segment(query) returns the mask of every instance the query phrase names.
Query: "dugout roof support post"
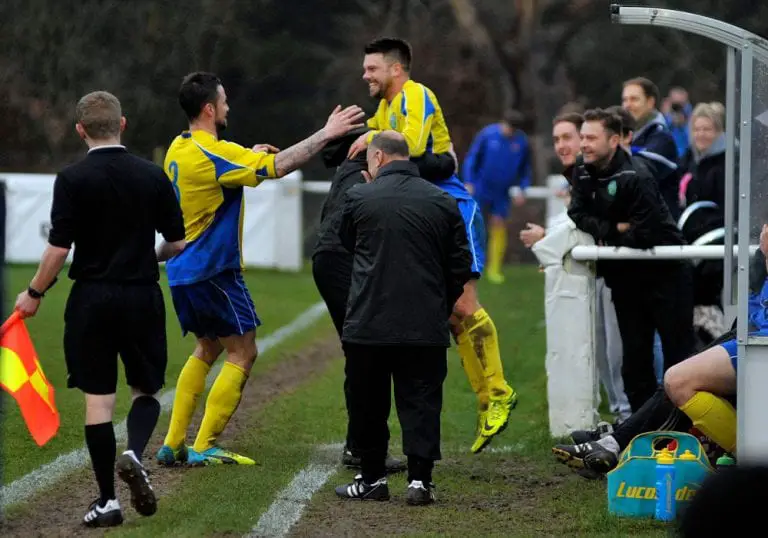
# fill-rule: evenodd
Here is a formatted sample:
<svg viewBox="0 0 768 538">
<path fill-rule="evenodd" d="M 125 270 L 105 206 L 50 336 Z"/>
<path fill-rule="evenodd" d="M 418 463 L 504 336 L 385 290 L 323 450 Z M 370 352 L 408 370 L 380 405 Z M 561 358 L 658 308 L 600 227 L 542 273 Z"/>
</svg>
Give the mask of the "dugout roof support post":
<svg viewBox="0 0 768 538">
<path fill-rule="evenodd" d="M 627 25 L 647 25 L 675 29 L 699 35 L 723 43 L 727 52 L 726 122 L 726 204 L 725 213 L 726 235 L 724 266 L 725 270 L 724 305 L 728 322 L 737 316 L 738 361 L 738 389 L 737 403 L 738 429 L 737 446 L 739 463 L 768 463 L 768 430 L 765 412 L 768 407 L 768 338 L 748 337 L 748 310 L 750 242 L 756 243 L 760 232 L 760 219 L 766 212 L 761 209 L 754 220 L 750 214 L 752 201 L 761 203 L 764 178 L 752 185 L 752 169 L 753 155 L 763 155 L 767 143 L 762 136 L 754 136 L 753 121 L 756 117 L 764 125 L 763 110 L 753 110 L 753 102 L 762 109 L 766 106 L 759 97 L 761 86 L 755 88 L 754 83 L 768 86 L 768 80 L 762 80 L 760 74 L 768 71 L 768 41 L 739 27 L 711 18 L 686 12 L 648 7 L 634 7 L 611 4 L 610 9 L 612 23 Z M 733 199 L 734 181 L 738 181 L 738 206 Z M 733 242 L 737 225 L 738 251 L 734 256 Z M 736 268 L 737 280 L 735 294 L 732 279 Z M 740 129 L 736 139 L 736 123 Z M 762 204 L 768 204 L 767 198 Z"/>
</svg>

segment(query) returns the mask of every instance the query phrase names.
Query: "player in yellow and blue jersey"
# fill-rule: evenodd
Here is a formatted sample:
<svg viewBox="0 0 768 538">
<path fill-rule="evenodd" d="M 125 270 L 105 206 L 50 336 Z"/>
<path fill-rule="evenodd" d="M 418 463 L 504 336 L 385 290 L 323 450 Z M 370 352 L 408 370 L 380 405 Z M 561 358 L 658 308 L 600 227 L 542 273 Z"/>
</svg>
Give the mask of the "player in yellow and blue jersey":
<svg viewBox="0 0 768 538">
<path fill-rule="evenodd" d="M 189 128 L 174 139 L 167 153 L 164 166 L 181 205 L 186 232 L 187 249 L 167 262 L 167 273 L 175 310 L 184 334 L 191 332 L 197 337 L 197 346 L 179 375 L 169 429 L 163 445 L 157 454 L 158 462 L 164 465 L 183 463 L 202 465 L 224 463 L 253 464 L 255 460 L 218 447 L 215 442 L 239 404 L 243 388 L 257 354 L 256 329 L 261 323 L 241 274 L 242 268 L 243 187 L 256 187 L 264 180 L 281 177 L 303 165 L 330 141 L 362 126 L 363 111 L 358 107 L 336 108 L 329 117 L 325 127 L 303 141 L 283 151 L 268 145 L 260 145 L 248 148 L 218 138 L 218 131 L 226 127 L 229 107 L 223 85 L 214 74 L 197 72 L 184 77 L 179 93 L 179 102 L 189 121 Z M 193 447 L 186 448 L 186 433 L 210 368 L 225 349 L 227 358 L 208 395 L 204 416 Z"/>
<path fill-rule="evenodd" d="M 465 287 L 464 293 L 455 305 L 451 325 L 466 374 L 478 398 L 479 416 L 476 442 L 472 445 L 472 452 L 477 453 L 483 450 L 494 436 L 506 429 L 511 409 L 517 404 L 517 393 L 505 382 L 496 328 L 491 318 L 478 301 L 477 282 L 483 272 L 485 257 L 485 229 L 480 209 L 455 173 L 448 179 L 434 183 L 456 199 L 464 220 L 473 256 L 473 279 Z M 364 150 L 376 132 L 392 129 L 402 133 L 408 144 L 411 157 L 419 157 L 426 153 L 453 152 L 452 143 L 443 112 L 434 93 L 427 87 L 410 79 L 412 54 L 410 45 L 401 39 L 383 38 L 372 42 L 365 47 L 364 70 L 363 80 L 368 83 L 370 96 L 380 100 L 376 114 L 366 122 L 373 131 L 362 135 L 352 146 L 349 153 L 351 157 Z"/>
</svg>

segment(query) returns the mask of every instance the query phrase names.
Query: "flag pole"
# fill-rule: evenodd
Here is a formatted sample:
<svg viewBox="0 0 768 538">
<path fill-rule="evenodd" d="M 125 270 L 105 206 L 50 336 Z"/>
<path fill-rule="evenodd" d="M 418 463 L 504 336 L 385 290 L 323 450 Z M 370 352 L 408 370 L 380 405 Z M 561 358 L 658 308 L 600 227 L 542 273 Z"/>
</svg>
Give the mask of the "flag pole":
<svg viewBox="0 0 768 538">
<path fill-rule="evenodd" d="M 9 328 L 20 319 L 20 313 L 18 310 L 14 310 L 14 311 L 4 323 L 0 327 L 0 337 L 2 337 Z"/>
</svg>

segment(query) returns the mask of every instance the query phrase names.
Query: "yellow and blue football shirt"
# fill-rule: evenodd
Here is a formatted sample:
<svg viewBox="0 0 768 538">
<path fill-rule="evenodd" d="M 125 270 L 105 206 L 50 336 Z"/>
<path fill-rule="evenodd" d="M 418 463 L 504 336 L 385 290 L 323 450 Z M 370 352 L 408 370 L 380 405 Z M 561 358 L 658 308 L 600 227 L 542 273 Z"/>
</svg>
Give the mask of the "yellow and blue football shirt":
<svg viewBox="0 0 768 538">
<path fill-rule="evenodd" d="M 243 186 L 254 187 L 266 179 L 276 178 L 275 155 L 264 152 L 256 152 L 232 142 L 220 140 L 206 131 L 185 131 L 174 139 L 165 157 L 164 169 L 173 185 L 183 213 L 187 245 L 184 251 L 166 262 L 169 285 L 174 286 L 191 284 L 209 279 L 227 270 L 243 270 L 242 235 L 244 211 Z"/>
<path fill-rule="evenodd" d="M 375 115 L 368 120 L 367 125 L 373 130 L 368 138 L 369 142 L 376 133 L 385 130 L 395 130 L 404 136 L 408 145 L 411 157 L 419 157 L 427 153 L 444 153 L 450 151 L 451 139 L 443 113 L 435 94 L 428 87 L 409 79 L 398 94 L 389 102 L 385 99 L 381 100 Z M 454 174 L 451 178 L 434 183 L 457 199 L 472 199 L 458 176 Z"/>
</svg>

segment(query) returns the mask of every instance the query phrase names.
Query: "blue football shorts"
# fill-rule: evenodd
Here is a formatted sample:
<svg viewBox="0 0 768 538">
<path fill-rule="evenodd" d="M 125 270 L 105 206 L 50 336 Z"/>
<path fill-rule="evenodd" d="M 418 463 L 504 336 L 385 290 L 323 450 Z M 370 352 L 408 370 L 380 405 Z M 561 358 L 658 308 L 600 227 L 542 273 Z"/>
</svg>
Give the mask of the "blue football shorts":
<svg viewBox="0 0 768 538">
<path fill-rule="evenodd" d="M 191 332 L 199 338 L 204 337 L 213 339 L 237 335 L 243 335 L 261 325 L 261 321 L 257 315 L 254 304 L 239 270 L 227 270 L 209 279 L 186 285 L 171 286 L 171 294 L 175 310 L 184 335 Z"/>
</svg>

